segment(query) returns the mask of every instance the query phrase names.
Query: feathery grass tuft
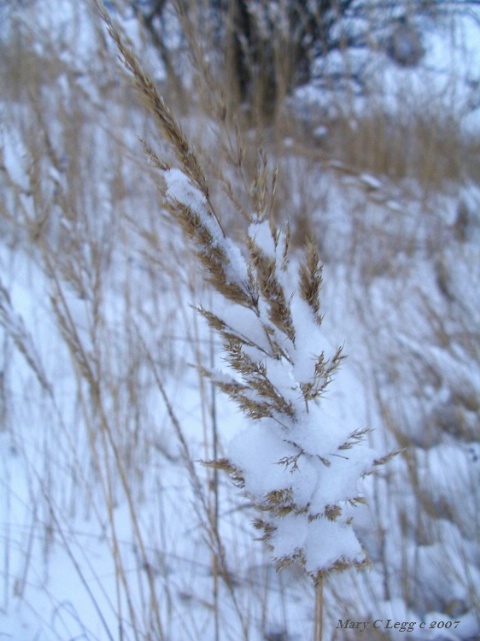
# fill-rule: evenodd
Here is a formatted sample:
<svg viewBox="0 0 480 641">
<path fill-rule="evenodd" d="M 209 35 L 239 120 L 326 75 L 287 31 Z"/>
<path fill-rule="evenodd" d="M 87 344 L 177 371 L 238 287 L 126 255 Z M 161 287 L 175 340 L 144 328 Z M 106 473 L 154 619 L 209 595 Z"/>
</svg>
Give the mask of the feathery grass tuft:
<svg viewBox="0 0 480 641">
<path fill-rule="evenodd" d="M 274 553 L 278 569 L 299 559 L 313 577 L 353 565 L 364 566 L 366 558 L 352 528 L 352 516 L 349 508 L 362 502 L 357 489 L 357 480 L 371 472 L 381 459 L 361 443 L 367 430 L 350 431 L 343 427 L 329 425 L 318 404 L 342 358 L 341 347 L 327 357 L 324 348 L 313 354 L 325 341 L 320 334 L 322 319 L 320 312 L 321 266 L 318 252 L 311 241 L 307 246 L 304 259 L 295 278 L 296 265 L 289 262 L 289 237 L 277 229 L 271 220 L 267 220 L 268 202 L 273 202 L 276 179 L 268 187 L 266 155 L 260 153 L 261 167 L 249 193 L 253 207 L 245 242 L 241 246 L 227 236 L 209 198 L 209 190 L 200 160 L 152 82 L 106 13 L 101 12 L 126 68 L 134 77 L 136 85 L 147 99 L 161 133 L 171 145 L 179 167 L 172 167 L 157 158 L 146 144 L 146 152 L 161 175 L 165 207 L 184 232 L 209 282 L 224 302 L 209 309 L 202 307 L 198 310 L 213 330 L 223 338 L 227 372 L 203 372 L 239 406 L 253 425 L 232 440 L 229 457 L 205 463 L 210 467 L 227 472 L 235 483 L 241 486 L 265 518 L 256 523 Z"/>
</svg>

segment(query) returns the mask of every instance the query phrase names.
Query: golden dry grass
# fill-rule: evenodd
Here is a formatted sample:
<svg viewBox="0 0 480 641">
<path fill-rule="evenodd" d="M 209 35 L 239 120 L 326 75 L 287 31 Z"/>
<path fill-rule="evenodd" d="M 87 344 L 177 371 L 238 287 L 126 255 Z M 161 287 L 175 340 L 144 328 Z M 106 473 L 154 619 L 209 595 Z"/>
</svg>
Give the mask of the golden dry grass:
<svg viewBox="0 0 480 641">
<path fill-rule="evenodd" d="M 69 457 L 62 461 L 46 451 L 52 466 L 70 467 L 71 491 L 62 492 L 49 473 L 41 479 L 31 464 L 32 501 L 40 495 L 46 547 L 55 541 L 76 555 L 65 515 L 77 510 L 75 492 L 83 493 L 86 505 L 99 487 L 101 498 L 85 510 L 109 531 L 109 549 L 117 580 L 116 605 L 120 622 L 127 615 L 137 629 L 130 638 L 167 638 L 173 597 L 167 580 L 158 585 L 150 537 L 141 520 L 143 483 L 159 455 L 166 461 L 179 456 L 199 497 L 195 526 L 202 528 L 211 550 L 212 593 L 203 605 L 219 626 L 226 624 L 220 600 L 230 598 L 247 640 L 251 613 L 234 591 L 241 561 L 227 563 L 224 550 L 236 547 L 223 539 L 218 527 L 218 478 L 213 470 L 199 480 L 188 439 L 166 381 L 184 376 L 190 361 L 200 370 L 212 367 L 210 347 L 181 294 L 186 288 L 193 300 L 201 288 L 196 265 L 163 215 L 154 177 L 130 131 L 152 141 L 153 129 L 127 81 L 113 64 L 111 51 L 103 50 L 105 75 L 97 81 L 98 101 L 88 99 L 75 77 L 48 48 L 41 58 L 34 51 L 34 33 L 2 60 L 7 99 L 3 99 L 3 117 L 18 137 L 17 160 L 23 171 L 20 178 L 3 159 L 1 177 L 5 198 L 0 207 L 2 233 L 12 251 L 25 251 L 47 276 L 49 296 L 43 301 L 60 343 L 59 352 L 74 383 L 76 410 L 89 444 L 88 453 L 78 451 L 70 413 L 58 399 L 66 390 L 40 361 L 30 337 L 7 321 L 15 316 L 8 306 L 8 280 L 2 283 L 3 325 L 15 347 L 25 358 L 45 396 L 44 418 L 51 420 L 50 448 L 61 440 Z M 245 213 L 251 206 L 292 222 L 292 238 L 299 244 L 318 231 L 315 213 L 328 205 L 328 199 L 309 190 L 317 174 L 341 159 L 331 175 L 358 178 L 365 172 L 388 176 L 387 186 L 414 176 L 428 194 L 448 181 L 478 180 L 478 148 L 475 140 L 463 140 L 457 125 L 440 114 L 427 120 L 414 114 L 404 122 L 394 123 L 379 110 L 350 126 L 349 119 L 326 123 L 332 135 L 327 142 L 313 144 L 300 135 L 294 141 L 293 152 L 306 162 L 301 191 L 293 196 L 288 170 L 276 177 L 272 161 L 266 166 L 264 147 L 282 165 L 291 152 L 283 146 L 285 130 L 263 132 L 249 145 L 249 130 L 233 118 L 215 119 L 222 111 L 214 95 L 213 138 L 194 131 L 196 117 L 182 118 L 201 147 L 191 154 L 191 144 L 175 125 L 172 129 L 178 159 L 210 200 L 226 233 L 245 227 Z M 386 232 L 382 221 L 372 227 L 359 225 L 346 261 L 352 269 L 359 267 L 365 290 L 356 307 L 357 318 L 368 337 L 369 362 L 377 362 L 375 337 L 382 329 L 382 319 L 369 317 L 369 285 L 384 274 L 396 275 L 395 257 L 407 247 L 407 256 L 416 254 L 415 238 Z M 479 361 L 470 315 L 456 310 L 456 336 L 443 316 L 425 300 L 426 342 L 433 340 L 454 355 L 459 341 L 474 363 Z M 436 540 L 435 521 L 446 517 L 460 523 L 462 516 L 431 500 L 415 473 L 416 456 L 407 453 L 408 487 L 419 508 L 414 516 L 419 541 Z M 400 344 L 397 352 L 380 361 L 391 378 L 407 375 L 408 366 L 413 364 L 412 387 L 417 389 L 419 407 L 426 402 L 421 391 L 426 378 L 436 385 L 435 364 L 411 351 L 400 359 Z M 208 384 L 198 375 L 198 408 L 202 418 L 202 456 L 206 459 L 223 450 L 215 414 L 215 396 Z M 401 430 L 402 412 L 378 379 L 372 398 L 385 423 L 404 447 L 411 443 Z M 142 568 L 141 579 L 131 574 L 117 529 L 115 505 L 125 500 L 133 542 Z M 436 271 L 445 291 L 451 293 L 445 239 L 433 238 L 429 256 L 439 255 Z M 456 407 L 469 438 L 466 414 L 478 412 L 477 391 L 456 390 Z M 304 271 L 305 298 L 314 302 L 318 281 L 313 258 Z M 16 398 L 3 403 L 1 429 L 16 433 L 13 405 Z M 153 392 L 161 395 L 169 417 L 160 420 L 149 404 Z M 8 396 L 9 363 L 12 348 L 4 350 L 2 398 Z M 163 144 L 156 137 L 150 160 L 163 168 Z M 221 187 L 207 191 L 206 183 L 217 177 L 219 163 L 227 169 Z M 356 215 L 359 221 L 377 192 L 364 185 L 365 199 Z M 265 621 L 269 618 L 268 589 L 275 582 L 266 579 L 263 585 Z M 219 264 L 207 266 L 214 282 L 224 282 Z M 98 161 L 97 145 L 107 146 L 110 165 Z M 68 84 L 71 100 L 63 99 L 58 83 L 60 76 Z M 144 591 L 140 604 L 129 599 L 137 589 L 137 579 Z M 186 222 L 187 232 L 208 245 L 208 240 Z M 276 282 L 264 280 L 265 293 L 275 292 Z M 133 319 L 137 314 L 148 337 L 139 333 Z M 432 419 L 427 428 L 438 438 L 439 425 Z M 404 585 L 406 599 L 411 592 L 406 565 Z M 334 584 L 327 586 L 327 595 L 342 596 Z M 277 198 L 273 203 L 268 196 L 275 178 Z M 108 308 L 115 290 L 116 319 Z M 17 592 L 28 597 L 19 574 Z M 160 525 L 154 533 L 161 541 L 165 534 Z M 180 445 L 172 445 L 171 424 Z M 24 575 L 28 575 L 29 555 L 25 555 Z M 83 559 L 76 558 L 77 568 L 81 574 Z M 135 286 L 141 270 L 142 290 Z M 34 516 L 31 528 L 37 527 L 40 517 Z M 164 304 L 174 293 L 175 305 Z M 284 317 L 279 307 L 272 315 Z M 388 556 L 381 563 L 388 569 Z M 202 100 L 193 107 L 202 110 Z"/>
</svg>

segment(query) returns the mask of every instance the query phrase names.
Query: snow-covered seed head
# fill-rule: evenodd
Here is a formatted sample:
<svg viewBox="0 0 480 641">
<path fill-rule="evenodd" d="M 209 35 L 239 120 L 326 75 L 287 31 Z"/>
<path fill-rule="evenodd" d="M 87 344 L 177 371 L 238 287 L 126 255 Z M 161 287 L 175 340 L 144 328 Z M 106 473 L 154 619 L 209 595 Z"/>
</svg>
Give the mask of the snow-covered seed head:
<svg viewBox="0 0 480 641">
<path fill-rule="evenodd" d="M 148 144 L 144 145 L 149 159 L 161 174 L 165 207 L 182 229 L 203 270 L 204 277 L 219 294 L 223 302 L 211 308 L 198 310 L 224 341 L 225 371 L 204 373 L 240 407 L 247 417 L 245 429 L 232 438 L 227 457 L 205 464 L 227 473 L 263 515 L 254 525 L 261 530 L 279 569 L 299 561 L 315 579 L 330 571 L 365 564 L 365 555 L 353 529 L 353 508 L 363 501 L 359 486 L 361 479 L 390 457 L 380 457 L 365 444 L 366 430 L 353 430 L 332 421 L 322 409 L 321 398 L 342 358 L 342 348 L 332 348 L 321 332 L 320 295 L 323 269 L 314 243 L 308 243 L 299 268 L 288 258 L 289 236 L 276 229 L 271 218 L 276 180 L 268 181 L 266 156 L 260 153 L 261 163 L 250 192 L 253 213 L 245 242 L 238 244 L 228 237 L 210 200 L 210 192 L 200 159 L 154 85 L 106 13 L 99 8 L 126 66 L 149 104 L 161 133 L 173 149 L 178 168 L 159 159 Z"/>
</svg>

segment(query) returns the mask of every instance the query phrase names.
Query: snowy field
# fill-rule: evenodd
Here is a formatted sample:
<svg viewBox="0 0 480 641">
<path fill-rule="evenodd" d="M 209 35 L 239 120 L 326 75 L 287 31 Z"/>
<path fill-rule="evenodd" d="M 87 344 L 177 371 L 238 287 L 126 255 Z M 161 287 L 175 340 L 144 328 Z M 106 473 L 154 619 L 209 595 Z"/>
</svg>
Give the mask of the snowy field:
<svg viewBox="0 0 480 641">
<path fill-rule="evenodd" d="M 296 641 L 313 639 L 316 589 L 310 575 L 369 560 L 367 567 L 326 573 L 323 595 L 323 640 L 359 639 L 480 640 L 480 94 L 480 10 L 476 3 L 456 3 L 457 13 L 418 16 L 426 56 L 415 67 L 401 68 L 381 52 L 366 51 L 347 60 L 362 69 L 372 92 L 348 98 L 312 82 L 288 99 L 289 132 L 264 131 L 268 166 L 260 169 L 253 187 L 246 178 L 257 164 L 254 133 L 229 131 L 200 105 L 192 78 L 188 105 L 169 100 L 169 82 L 158 58 L 130 13 L 115 13 L 199 154 L 209 184 L 208 199 L 191 157 L 175 157 L 118 61 L 117 50 L 91 5 L 63 0 L 39 0 L 17 7 L 2 2 L 0 121 L 0 641 L 229 641 Z M 313 235 L 324 272 L 318 311 L 298 276 L 306 260 L 302 243 L 305 229 Z M 282 232 L 273 242 L 267 222 L 247 226 L 238 210 L 257 213 L 271 209 Z M 430 134 L 404 146 L 399 134 L 421 121 Z M 383 142 L 371 116 L 381 109 L 392 136 Z M 329 375 L 318 356 L 334 359 L 339 346 L 346 357 Z M 288 269 L 283 269 L 285 228 L 292 229 Z M 275 205 L 268 200 L 274 165 L 279 168 Z M 201 464 L 216 459 L 241 484 L 243 493 L 222 469 Z M 270 258 L 279 282 L 260 275 Z M 365 439 L 342 451 L 342 444 L 365 429 Z M 245 144 L 245 164 L 226 163 Z M 331 71 L 347 61 L 331 56 L 322 62 Z M 257 367 L 245 390 L 244 363 Z M 395 449 L 399 454 L 381 466 L 374 462 Z M 189 229 L 186 210 L 196 214 L 196 229 Z M 392 164 L 396 148 L 408 166 Z M 152 152 L 148 159 L 138 138 L 144 139 Z M 266 534 L 272 550 L 258 539 Z M 306 391 L 307 378 L 318 387 Z"/>
</svg>

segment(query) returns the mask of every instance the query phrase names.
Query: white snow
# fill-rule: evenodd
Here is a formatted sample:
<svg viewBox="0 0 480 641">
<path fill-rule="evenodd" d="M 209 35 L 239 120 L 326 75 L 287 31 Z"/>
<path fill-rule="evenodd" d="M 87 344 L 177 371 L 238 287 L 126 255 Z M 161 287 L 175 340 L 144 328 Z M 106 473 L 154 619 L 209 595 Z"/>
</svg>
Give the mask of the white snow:
<svg viewBox="0 0 480 641">
<path fill-rule="evenodd" d="M 212 237 L 212 243 L 223 249 L 229 261 L 226 276 L 229 282 L 237 284 L 243 288 L 248 279 L 248 272 L 246 263 L 238 247 L 230 239 L 226 238 L 216 218 L 209 208 L 206 197 L 185 173 L 175 167 L 162 173 L 166 182 L 166 197 L 173 202 L 177 202 L 190 209 L 201 221 Z"/>
<path fill-rule="evenodd" d="M 339 162 L 319 168 L 310 160 L 294 156 L 294 144 L 281 162 L 293 201 L 300 207 L 306 194 L 321 205 L 314 216 L 325 264 L 321 327 L 296 291 L 298 261 L 294 250 L 289 271 L 280 275 L 291 302 L 296 337 L 294 345 L 273 327 L 263 300 L 258 315 L 240 305 L 226 304 L 198 286 L 199 276 L 187 263 L 183 242 L 155 210 L 156 188 L 139 178 L 138 163 L 113 152 L 111 132 L 120 138 L 126 155 L 138 159 L 137 135 L 143 125 L 136 107 L 101 103 L 106 95 L 96 85 L 113 81 L 96 55 L 96 32 L 82 3 L 39 1 L 22 6 L 22 34 L 38 33 L 34 51 L 45 63 L 56 49 L 64 69 L 40 101 L 59 167 L 42 158 L 41 173 L 51 225 L 45 240 L 68 244 L 80 231 L 83 271 L 72 276 L 91 278 L 95 252 L 109 246 L 98 299 L 82 295 L 70 281 L 60 281 L 60 291 L 45 270 L 40 253 L 22 223 L 25 213 L 34 221 L 35 204 L 27 169 L 34 167 L 28 144 L 40 134 L 28 105 L 0 96 L 2 162 L 20 190 L 15 193 L 1 166 L 0 283 L 9 295 L 0 295 L 0 634 L 13 641 L 115 641 L 152 636 L 152 593 L 146 570 L 150 567 L 167 639 L 214 638 L 214 576 L 212 549 L 225 558 L 234 593 L 220 581 L 218 615 L 225 638 L 263 641 L 273 629 L 289 640 L 312 637 L 313 588 L 292 569 L 278 575 L 250 523 L 258 513 L 220 475 L 219 502 L 221 552 L 216 548 L 207 516 L 214 513 L 213 475 L 197 462 L 212 457 L 212 424 L 218 432 L 218 451 L 245 472 L 246 490 L 258 500 L 279 489 L 288 490 L 298 507 L 319 513 L 335 503 L 343 509 L 336 522 L 295 513 L 273 518 L 273 556 L 278 559 L 302 553 L 311 574 L 340 560 L 362 562 L 367 552 L 373 564 L 368 572 L 331 575 L 325 594 L 326 627 L 341 618 L 427 622 L 427 628 L 406 634 L 415 641 L 477 638 L 480 630 L 476 607 L 480 582 L 478 401 L 480 386 L 478 351 L 480 262 L 479 257 L 478 190 L 472 178 L 427 197 L 411 182 L 395 184 L 366 172 L 342 183 Z M 369 52 L 374 87 L 405 117 L 410 104 L 445 104 L 469 135 L 478 136 L 478 113 L 474 101 L 479 66 L 478 25 L 466 14 L 455 23 L 425 29 L 426 57 L 418 70 L 401 70 Z M 236 332 L 255 343 L 244 352 L 263 365 L 280 393 L 293 404 L 298 420 L 265 419 L 251 424 L 187 364 L 221 365 L 221 347 L 188 305 L 202 300 L 205 307 L 213 310 Z M 78 189 L 86 204 L 78 219 L 61 217 L 56 198 L 72 181 L 74 159 L 65 154 L 61 112 L 73 106 L 72 77 L 82 91 L 87 125 L 82 131 L 95 158 L 93 179 Z M 242 286 L 249 280 L 244 253 L 223 234 L 202 191 L 179 168 L 166 171 L 167 197 L 193 209 L 229 258 L 228 279 Z M 62 295 L 85 353 L 98 368 L 106 418 L 119 453 L 119 467 L 94 404 L 94 391 L 86 385 L 59 329 L 52 306 Z M 347 357 L 319 402 L 304 403 L 299 386 L 311 379 L 318 354 L 331 357 L 344 342 Z M 184 434 L 199 482 L 193 480 L 156 383 L 159 374 Z M 361 479 L 375 457 L 396 445 L 395 433 L 408 448 L 377 475 Z M 280 264 L 282 237 L 276 252 L 267 220 L 247 230 L 263 250 Z M 458 241 L 454 228 L 461 199 L 469 211 L 466 238 Z M 287 358 L 270 359 L 265 326 L 280 340 Z M 375 428 L 363 443 L 338 451 L 354 429 Z M 344 501 L 359 495 L 368 498 L 369 509 L 351 507 Z M 127 29 L 140 47 L 143 41 L 129 17 Z M 96 312 L 102 317 L 96 342 L 91 337 Z M 131 514 L 122 477 L 127 476 L 135 518 Z M 170 281 L 160 266 L 166 262 L 179 279 Z M 11 25 L 6 19 L 1 46 L 7 45 Z M 430 627 L 433 621 L 456 622 L 458 627 Z M 319 100 L 318 89 L 308 86 L 312 104 Z M 369 191 L 386 198 L 375 203 L 364 194 Z M 44 387 L 33 367 L 49 382 Z M 64 246 L 58 260 L 70 257 Z"/>
</svg>

